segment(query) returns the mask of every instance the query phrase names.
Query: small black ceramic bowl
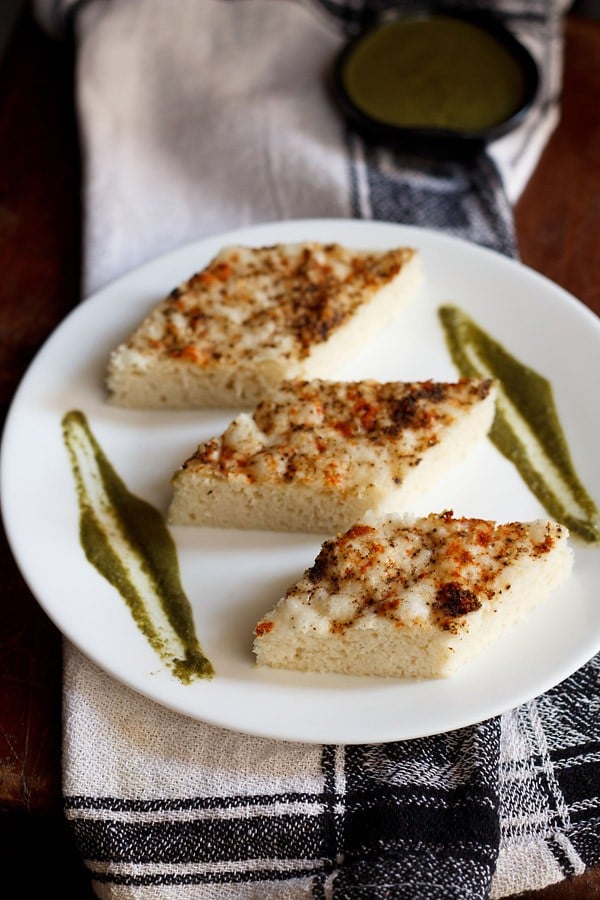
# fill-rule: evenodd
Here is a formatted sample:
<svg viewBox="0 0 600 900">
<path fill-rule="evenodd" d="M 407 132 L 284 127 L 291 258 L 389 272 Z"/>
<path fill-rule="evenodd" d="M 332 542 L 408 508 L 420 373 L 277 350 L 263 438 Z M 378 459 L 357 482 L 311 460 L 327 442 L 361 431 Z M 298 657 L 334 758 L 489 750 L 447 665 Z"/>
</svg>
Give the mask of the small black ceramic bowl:
<svg viewBox="0 0 600 900">
<path fill-rule="evenodd" d="M 528 51 L 498 20 L 485 13 L 456 11 L 424 5 L 406 12 L 396 8 L 389 9 L 348 42 L 333 62 L 331 78 L 334 97 L 350 125 L 371 140 L 440 156 L 462 156 L 476 154 L 488 143 L 505 135 L 521 123 L 535 100 L 539 82 L 537 65 Z"/>
</svg>

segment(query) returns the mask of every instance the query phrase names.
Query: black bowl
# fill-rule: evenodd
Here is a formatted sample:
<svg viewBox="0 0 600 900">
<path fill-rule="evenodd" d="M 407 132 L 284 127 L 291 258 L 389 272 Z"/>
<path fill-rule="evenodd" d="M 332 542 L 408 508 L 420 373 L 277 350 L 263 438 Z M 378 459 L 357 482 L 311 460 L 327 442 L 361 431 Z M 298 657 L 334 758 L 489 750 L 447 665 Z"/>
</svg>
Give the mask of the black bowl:
<svg viewBox="0 0 600 900">
<path fill-rule="evenodd" d="M 425 4 L 407 11 L 395 8 L 389 9 L 371 22 L 345 45 L 335 59 L 329 76 L 335 101 L 351 126 L 370 140 L 409 150 L 445 157 L 461 157 L 475 154 L 489 143 L 507 134 L 522 122 L 535 100 L 539 84 L 538 67 L 527 49 L 492 15 L 479 12 L 463 12 Z M 393 21 L 418 20 L 457 20 L 481 30 L 493 38 L 509 54 L 521 72 L 521 91 L 509 113 L 500 120 L 481 128 L 442 127 L 421 125 L 415 126 L 392 124 L 374 116 L 359 106 L 350 95 L 345 80 L 345 70 L 356 51 L 363 46 L 365 41 Z"/>
</svg>

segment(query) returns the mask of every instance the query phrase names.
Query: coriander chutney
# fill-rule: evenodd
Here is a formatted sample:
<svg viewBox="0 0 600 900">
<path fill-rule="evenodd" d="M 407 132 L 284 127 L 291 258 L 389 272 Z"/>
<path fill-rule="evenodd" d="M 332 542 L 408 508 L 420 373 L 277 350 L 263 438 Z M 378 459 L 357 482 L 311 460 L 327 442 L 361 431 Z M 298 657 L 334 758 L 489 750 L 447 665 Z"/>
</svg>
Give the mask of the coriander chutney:
<svg viewBox="0 0 600 900">
<path fill-rule="evenodd" d="M 457 307 L 448 305 L 438 309 L 450 354 L 462 377 L 493 377 L 498 389 L 495 418 L 489 436 L 501 453 L 513 463 L 530 489 L 553 518 L 568 527 L 570 531 L 589 543 L 600 541 L 600 529 L 597 506 L 586 490 L 575 470 L 566 438 L 556 409 L 551 385 L 547 379 L 514 357 Z"/>
<path fill-rule="evenodd" d="M 80 541 L 88 560 L 119 592 L 127 604 L 136 624 L 153 649 L 177 678 L 185 684 L 199 678 L 211 678 L 214 674 L 213 667 L 202 651 L 196 635 L 191 606 L 181 584 L 176 547 L 159 510 L 130 492 L 110 463 L 92 433 L 83 412 L 72 410 L 63 416 L 62 425 L 64 441 L 68 451 L 76 487 L 80 513 L 79 526 Z"/>
<path fill-rule="evenodd" d="M 493 34 L 470 22 L 448 16 L 399 19 L 384 23 L 364 37 L 347 59 L 343 71 L 343 79 L 348 96 L 361 111 L 375 119 L 393 126 L 468 131 L 482 131 L 509 118 L 521 105 L 524 95 L 524 75 L 518 60 Z"/>
</svg>

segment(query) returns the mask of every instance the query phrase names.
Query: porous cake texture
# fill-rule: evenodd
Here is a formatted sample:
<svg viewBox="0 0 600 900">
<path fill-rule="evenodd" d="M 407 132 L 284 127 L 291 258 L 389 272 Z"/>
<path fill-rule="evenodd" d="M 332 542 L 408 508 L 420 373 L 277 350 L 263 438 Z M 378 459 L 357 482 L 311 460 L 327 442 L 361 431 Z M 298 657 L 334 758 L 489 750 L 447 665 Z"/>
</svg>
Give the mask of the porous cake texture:
<svg viewBox="0 0 600 900">
<path fill-rule="evenodd" d="M 311 568 L 257 624 L 253 648 L 258 665 L 295 670 L 406 678 L 450 677 L 547 598 L 570 574 L 573 559 L 566 527 L 548 520 L 499 524 L 481 519 L 455 518 L 450 510 L 423 518 L 368 515 L 345 532 L 325 542 Z"/>
</svg>

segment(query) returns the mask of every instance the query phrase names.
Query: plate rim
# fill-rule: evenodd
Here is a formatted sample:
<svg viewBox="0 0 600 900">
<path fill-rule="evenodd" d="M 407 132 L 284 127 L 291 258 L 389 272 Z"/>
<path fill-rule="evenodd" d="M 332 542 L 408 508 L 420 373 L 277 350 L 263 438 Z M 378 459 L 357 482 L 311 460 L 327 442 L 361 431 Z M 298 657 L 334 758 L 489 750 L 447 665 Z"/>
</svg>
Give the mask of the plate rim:
<svg viewBox="0 0 600 900">
<path fill-rule="evenodd" d="M 278 732 L 272 728 L 245 727 L 222 720 L 217 716 L 207 717 L 206 713 L 195 714 L 164 697 L 157 697 L 156 692 L 145 688 L 107 667 L 98 656 L 82 646 L 73 636 L 32 586 L 29 572 L 16 545 L 11 523 L 7 521 L 5 503 L 7 473 L 6 448 L 11 440 L 22 397 L 26 395 L 29 382 L 43 362 L 43 356 L 48 346 L 60 341 L 63 331 L 72 320 L 87 315 L 92 306 L 99 305 L 118 290 L 127 287 L 157 269 L 172 265 L 203 248 L 208 256 L 211 245 L 234 243 L 241 239 L 251 242 L 251 235 L 280 229 L 287 230 L 320 228 L 331 229 L 338 227 L 356 229 L 357 234 L 365 230 L 393 235 L 421 234 L 428 240 L 453 244 L 469 252 L 489 254 L 499 263 L 518 270 L 539 281 L 543 288 L 551 290 L 597 328 L 600 336 L 600 320 L 586 304 L 547 277 L 522 263 L 495 250 L 472 242 L 460 236 L 416 225 L 337 217 L 333 218 L 306 218 L 255 223 L 197 239 L 165 252 L 122 274 L 86 297 L 63 318 L 41 344 L 28 365 L 11 399 L 0 439 L 0 512 L 8 543 L 16 564 L 35 600 L 66 639 L 90 660 L 123 685 L 169 709 L 200 721 L 259 737 L 311 743 L 381 743 L 430 735 L 475 724 L 538 696 L 572 674 L 589 660 L 600 647 L 600 633 L 591 656 L 587 650 L 571 665 L 566 666 L 559 678 L 549 677 L 531 689 L 523 688 L 521 695 L 507 706 L 499 700 L 483 717 L 478 713 L 471 718 L 463 717 L 459 723 L 450 727 L 422 729 L 416 731 L 370 738 L 345 736 L 342 741 L 332 734 L 309 737 Z"/>
</svg>

